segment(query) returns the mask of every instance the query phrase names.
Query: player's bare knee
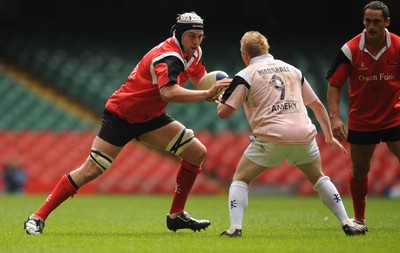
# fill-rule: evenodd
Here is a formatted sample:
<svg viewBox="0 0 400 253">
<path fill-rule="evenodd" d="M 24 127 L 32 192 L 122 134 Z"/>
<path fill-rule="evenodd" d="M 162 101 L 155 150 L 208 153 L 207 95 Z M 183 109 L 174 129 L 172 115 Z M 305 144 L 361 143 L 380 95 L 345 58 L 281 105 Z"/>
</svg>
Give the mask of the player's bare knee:
<svg viewBox="0 0 400 253">
<path fill-rule="evenodd" d="M 193 150 L 191 150 L 190 155 L 192 160 L 196 160 L 197 162 L 195 163 L 201 164 L 205 158 L 207 153 L 207 148 L 206 150 L 205 146 L 200 143 L 199 144 L 201 145 L 197 145 L 195 149 Z"/>
<path fill-rule="evenodd" d="M 207 153 L 207 151 L 201 143 L 196 139 L 191 145 L 189 148 L 182 152 L 179 156 L 184 160 L 192 164 L 200 166 L 205 158 Z"/>
<path fill-rule="evenodd" d="M 201 147 L 198 152 L 199 159 L 200 157 L 202 161 L 205 157 L 207 153 L 207 149 L 201 142 Z"/>
</svg>

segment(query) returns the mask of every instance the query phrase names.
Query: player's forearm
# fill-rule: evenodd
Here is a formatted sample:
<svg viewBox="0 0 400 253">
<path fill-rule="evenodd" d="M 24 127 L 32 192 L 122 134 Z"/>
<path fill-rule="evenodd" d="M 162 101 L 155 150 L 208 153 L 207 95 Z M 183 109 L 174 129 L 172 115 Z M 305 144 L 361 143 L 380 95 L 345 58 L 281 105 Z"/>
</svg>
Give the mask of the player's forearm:
<svg viewBox="0 0 400 253">
<path fill-rule="evenodd" d="M 333 136 L 332 130 L 329 118 L 328 113 L 324 106 L 320 100 L 315 100 L 310 106 L 310 107 L 313 111 L 318 122 L 319 123 L 325 137 L 326 138 L 332 138 Z"/>
<path fill-rule="evenodd" d="M 327 100 L 329 115 L 330 120 L 333 120 L 340 119 L 340 100 L 341 90 L 338 88 L 330 85 L 328 86 L 327 95 Z"/>
<path fill-rule="evenodd" d="M 209 90 L 192 90 L 184 88 L 178 85 L 171 85 L 173 86 L 168 86 L 161 90 L 160 93 L 163 100 L 167 102 L 184 103 L 190 103 L 206 99 L 211 96 Z"/>
</svg>

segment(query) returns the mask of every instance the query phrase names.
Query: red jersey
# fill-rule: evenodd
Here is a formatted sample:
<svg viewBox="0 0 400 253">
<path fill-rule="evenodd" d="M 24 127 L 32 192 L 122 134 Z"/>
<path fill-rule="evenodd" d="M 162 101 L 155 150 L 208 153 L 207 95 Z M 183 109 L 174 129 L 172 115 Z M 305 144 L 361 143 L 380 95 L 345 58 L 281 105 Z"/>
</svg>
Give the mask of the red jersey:
<svg viewBox="0 0 400 253">
<path fill-rule="evenodd" d="M 121 87 L 112 94 L 108 100 L 105 107 L 106 109 L 124 119 L 130 123 L 141 123 L 146 122 L 159 116 L 165 112 L 168 103 L 162 100 L 160 94 L 160 89 L 167 85 L 173 85 L 177 84 L 183 86 L 184 83 L 188 81 L 189 77 L 200 78 L 203 76 L 206 70 L 202 60 L 202 51 L 200 47 L 198 48 L 193 56 L 185 58 L 181 50 L 179 43 L 175 37 L 170 37 L 149 51 L 139 62 Z"/>
<path fill-rule="evenodd" d="M 344 44 L 337 56 L 330 69 L 327 73 L 326 78 L 332 86 L 342 88 L 349 79 L 348 93 L 349 95 L 349 102 L 348 125 L 349 129 L 359 131 L 373 131 L 386 129 L 400 125 L 400 112 L 393 107 L 399 101 L 400 91 L 400 37 L 386 30 L 386 46 L 376 56 L 372 56 L 365 47 L 365 31 Z"/>
</svg>

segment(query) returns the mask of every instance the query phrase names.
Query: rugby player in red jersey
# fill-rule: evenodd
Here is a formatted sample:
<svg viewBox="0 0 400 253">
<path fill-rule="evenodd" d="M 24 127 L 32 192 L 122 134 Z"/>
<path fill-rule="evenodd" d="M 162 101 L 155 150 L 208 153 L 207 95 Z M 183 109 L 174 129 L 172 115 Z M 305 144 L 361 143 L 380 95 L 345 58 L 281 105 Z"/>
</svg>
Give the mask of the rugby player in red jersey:
<svg viewBox="0 0 400 253">
<path fill-rule="evenodd" d="M 76 194 L 78 189 L 99 176 L 111 167 L 118 154 L 127 143 L 135 139 L 156 148 L 167 151 L 181 157 L 181 165 L 176 178 L 176 188 L 170 209 L 166 219 L 168 229 L 175 231 L 179 229 L 190 229 L 194 231 L 199 231 L 209 226 L 211 221 L 193 219 L 185 209 L 186 201 L 197 176 L 202 170 L 201 166 L 207 151 L 205 146 L 196 138 L 193 131 L 174 119 L 165 112 L 168 102 L 183 103 L 190 103 L 210 98 L 218 94 L 220 89 L 229 84 L 231 80 L 227 78 L 217 81 L 209 90 L 199 90 L 187 89 L 182 86 L 189 80 L 196 86 L 201 78 L 207 74 L 202 58 L 202 50 L 200 46 L 204 37 L 204 28 L 203 19 L 194 12 L 187 12 L 179 15 L 171 31 L 172 35 L 164 41 L 150 50 L 139 62 L 122 86 L 112 94 L 106 103 L 100 131 L 94 140 L 87 159 L 81 166 L 62 177 L 40 208 L 27 218 L 24 224 L 24 228 L 27 234 L 42 234 L 45 222 L 50 213 L 66 200 Z"/>
<path fill-rule="evenodd" d="M 388 31 L 387 27 L 390 23 L 389 10 L 386 4 L 380 1 L 372 1 L 363 8 L 363 22 L 365 29 L 360 33 L 343 45 L 326 76 L 329 83 L 327 94 L 328 109 L 334 136 L 341 141 L 347 140 L 350 144 L 350 149 L 352 165 L 349 175 L 349 182 L 354 212 L 354 221 L 365 226 L 366 214 L 366 201 L 368 193 L 368 174 L 370 170 L 370 164 L 376 145 L 381 142 L 385 142 L 390 151 L 400 160 L 400 115 L 399 111 L 400 81 L 400 37 Z M 348 112 L 348 131 L 340 115 L 340 103 L 341 91 L 348 80 L 349 107 Z"/>
</svg>

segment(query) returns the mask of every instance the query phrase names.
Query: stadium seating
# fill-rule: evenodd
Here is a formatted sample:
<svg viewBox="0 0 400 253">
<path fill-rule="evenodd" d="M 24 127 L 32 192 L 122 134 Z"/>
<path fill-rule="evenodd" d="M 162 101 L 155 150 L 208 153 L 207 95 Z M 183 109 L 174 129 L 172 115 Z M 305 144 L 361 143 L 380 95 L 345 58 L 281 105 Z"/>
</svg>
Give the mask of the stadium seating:
<svg viewBox="0 0 400 253">
<path fill-rule="evenodd" d="M 66 132 L 42 131 L 17 131 L 0 131 L 0 164 L 5 163 L 10 157 L 19 156 L 27 173 L 28 181 L 24 191 L 31 193 L 47 193 L 51 190 L 62 175 L 78 167 L 88 156 L 91 143 L 96 133 L 92 131 L 70 131 Z M 180 165 L 179 160 L 161 152 L 150 148 L 140 143 L 132 142 L 127 145 L 115 161 L 111 169 L 98 179 L 78 190 L 83 193 L 172 193 L 175 186 L 175 177 Z M 200 175 L 193 188 L 193 193 L 212 194 L 220 192 L 222 188 L 218 180 Z"/>
</svg>

